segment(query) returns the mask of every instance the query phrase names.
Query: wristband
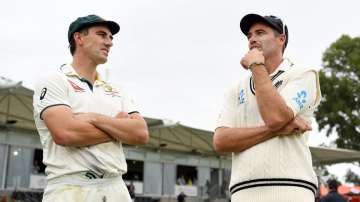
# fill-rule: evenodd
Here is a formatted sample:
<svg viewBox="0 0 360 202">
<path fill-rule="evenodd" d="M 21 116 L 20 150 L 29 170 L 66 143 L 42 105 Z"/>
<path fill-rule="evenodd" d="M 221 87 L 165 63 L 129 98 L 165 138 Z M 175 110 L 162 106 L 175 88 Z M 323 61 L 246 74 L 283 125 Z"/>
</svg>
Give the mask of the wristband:
<svg viewBox="0 0 360 202">
<path fill-rule="evenodd" d="M 252 62 L 248 67 L 249 70 L 252 70 L 252 67 L 255 65 L 261 65 L 265 67 L 265 64 L 262 62 Z"/>
</svg>

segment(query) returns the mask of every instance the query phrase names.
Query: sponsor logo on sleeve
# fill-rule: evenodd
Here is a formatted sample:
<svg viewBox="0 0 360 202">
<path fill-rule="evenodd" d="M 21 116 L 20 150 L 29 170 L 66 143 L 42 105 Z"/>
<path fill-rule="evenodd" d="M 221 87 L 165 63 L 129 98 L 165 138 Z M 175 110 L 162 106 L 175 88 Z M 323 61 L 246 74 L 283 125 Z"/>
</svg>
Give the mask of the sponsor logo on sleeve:
<svg viewBox="0 0 360 202">
<path fill-rule="evenodd" d="M 47 92 L 47 88 L 45 87 L 44 87 L 41 92 L 40 96 L 40 100 L 43 100 Z"/>
<path fill-rule="evenodd" d="M 278 88 L 282 85 L 283 81 L 284 80 L 281 80 L 277 81 L 274 85 L 275 88 Z"/>
</svg>

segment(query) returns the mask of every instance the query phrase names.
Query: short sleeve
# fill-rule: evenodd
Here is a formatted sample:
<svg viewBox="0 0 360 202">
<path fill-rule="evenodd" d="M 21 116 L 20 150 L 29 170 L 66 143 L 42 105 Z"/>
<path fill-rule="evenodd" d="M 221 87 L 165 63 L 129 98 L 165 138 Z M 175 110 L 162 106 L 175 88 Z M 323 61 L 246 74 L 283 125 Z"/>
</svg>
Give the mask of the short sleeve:
<svg viewBox="0 0 360 202">
<path fill-rule="evenodd" d="M 300 113 L 315 109 L 319 102 L 320 90 L 318 84 L 318 79 L 316 71 L 311 70 L 303 73 L 300 75 L 289 81 L 289 83 L 282 89 L 280 93 L 285 100 L 287 106 L 291 108 L 295 116 Z"/>
<path fill-rule="evenodd" d="M 236 119 L 236 102 L 237 98 L 236 93 L 237 86 L 231 88 L 225 93 L 224 98 L 223 104 L 220 112 L 217 119 L 216 128 L 223 127 L 235 127 Z"/>
<path fill-rule="evenodd" d="M 128 113 L 132 113 L 139 112 L 138 110 L 139 110 L 135 102 L 134 98 L 125 93 L 124 96 L 124 98 L 122 102 L 123 110 Z"/>
<path fill-rule="evenodd" d="M 34 114 L 35 116 L 39 116 L 40 119 L 42 119 L 42 113 L 47 109 L 53 106 L 61 105 L 65 105 L 70 106 L 69 103 L 68 98 L 67 85 L 66 84 L 59 73 L 55 72 L 55 73 L 50 74 L 44 78 L 39 79 L 35 85 L 34 95 L 33 100 L 34 110 Z"/>
</svg>

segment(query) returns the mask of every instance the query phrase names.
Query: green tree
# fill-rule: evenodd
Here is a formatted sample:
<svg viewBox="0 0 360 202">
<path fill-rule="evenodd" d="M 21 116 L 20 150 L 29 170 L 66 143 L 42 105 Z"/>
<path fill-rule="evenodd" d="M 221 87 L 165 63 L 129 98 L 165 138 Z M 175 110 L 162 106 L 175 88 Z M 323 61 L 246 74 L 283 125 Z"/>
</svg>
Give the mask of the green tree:
<svg viewBox="0 0 360 202">
<path fill-rule="evenodd" d="M 360 37 L 356 37 L 352 38 L 347 35 L 343 35 L 327 49 L 323 55 L 323 68 L 319 74 L 323 99 L 316 113 L 316 117 L 320 130 L 325 130 L 328 137 L 333 132 L 335 132 L 339 135 L 335 142 L 338 147 L 351 149 L 360 150 L 360 67 Z"/>
</svg>

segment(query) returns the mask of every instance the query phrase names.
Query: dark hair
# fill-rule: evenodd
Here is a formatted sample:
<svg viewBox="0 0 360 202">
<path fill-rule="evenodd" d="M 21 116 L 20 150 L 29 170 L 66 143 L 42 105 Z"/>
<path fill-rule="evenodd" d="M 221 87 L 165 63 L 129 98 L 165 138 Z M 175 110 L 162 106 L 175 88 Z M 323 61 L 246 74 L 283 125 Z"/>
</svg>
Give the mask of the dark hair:
<svg viewBox="0 0 360 202">
<path fill-rule="evenodd" d="M 337 189 L 340 184 L 336 179 L 329 179 L 327 182 L 328 186 L 330 190 L 334 190 L 337 191 Z"/>
<path fill-rule="evenodd" d="M 279 31 L 275 29 L 270 26 L 274 33 L 276 37 L 277 37 L 281 35 Z M 286 46 L 286 41 L 283 46 L 282 53 L 284 53 Z M 286 38 L 288 36 L 284 33 L 282 33 L 285 35 Z"/>
<path fill-rule="evenodd" d="M 71 37 L 69 45 L 69 47 L 71 55 L 74 55 L 76 48 L 76 44 L 74 39 L 74 35 L 76 32 L 75 32 Z M 89 27 L 86 27 L 78 31 L 77 32 L 79 32 L 84 35 L 87 35 L 88 33 Z"/>
</svg>

